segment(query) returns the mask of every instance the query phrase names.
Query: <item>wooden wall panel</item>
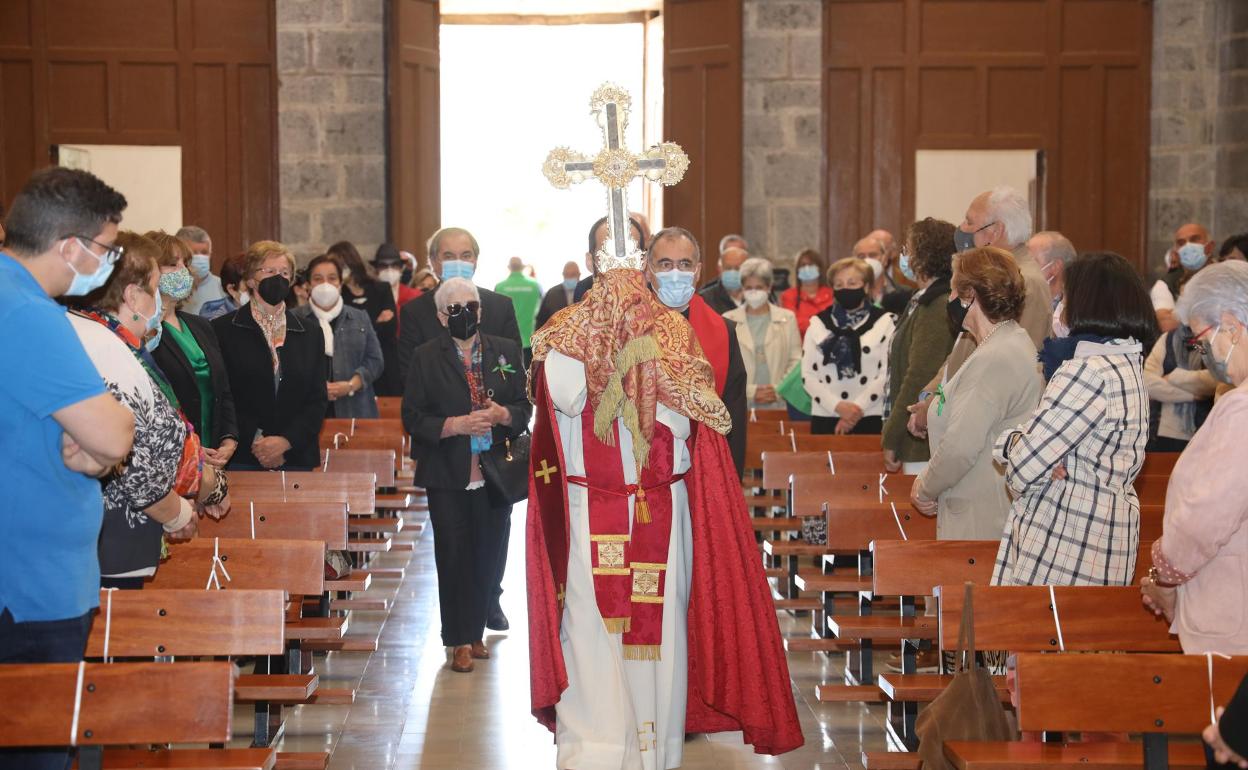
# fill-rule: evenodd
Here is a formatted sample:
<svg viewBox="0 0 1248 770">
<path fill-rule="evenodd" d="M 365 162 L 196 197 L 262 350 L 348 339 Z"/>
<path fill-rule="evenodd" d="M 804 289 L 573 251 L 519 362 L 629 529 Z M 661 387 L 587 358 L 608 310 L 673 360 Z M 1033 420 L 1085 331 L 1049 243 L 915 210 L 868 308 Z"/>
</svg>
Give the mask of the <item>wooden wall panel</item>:
<svg viewBox="0 0 1248 770">
<path fill-rule="evenodd" d="M 389 241 L 396 243 L 421 244 L 441 226 L 440 193 L 440 84 L 439 39 L 440 12 L 437 0 L 389 0 L 387 6 L 387 103 L 388 195 L 387 213 Z M 427 256 L 418 254 L 423 264 Z"/>
<path fill-rule="evenodd" d="M 1152 10 L 1136 0 L 824 0 L 825 230 L 825 251 L 846 254 L 858 237 L 879 226 L 898 233 L 914 218 L 914 156 L 917 149 L 1035 149 L 1045 152 L 1047 170 L 1042 207 L 1047 221 L 1036 223 L 1065 232 L 1080 249 L 1113 249 L 1142 265 L 1146 222 Z"/>
<path fill-rule="evenodd" d="M 33 171 L 49 162 L 51 146 L 67 143 L 182 146 L 184 220 L 203 226 L 213 236 L 217 261 L 255 241 L 278 234 L 276 29 L 273 3 L 258 0 L 0 0 L 0 84 L 6 108 L 0 122 L 4 150 L 0 153 L 0 195 L 8 201 Z"/>
<path fill-rule="evenodd" d="M 664 190 L 664 224 L 684 226 L 696 236 L 705 254 L 712 254 L 721 235 L 742 229 L 742 200 L 743 128 L 741 120 L 723 120 L 722 115 L 741 115 L 743 106 L 741 49 L 742 45 L 742 4 L 737 0 L 664 0 L 664 122 L 662 139 L 680 144 L 690 156 L 690 169 L 682 183 Z M 717 269 L 713 260 L 704 260 L 703 279 L 713 278 Z"/>
</svg>

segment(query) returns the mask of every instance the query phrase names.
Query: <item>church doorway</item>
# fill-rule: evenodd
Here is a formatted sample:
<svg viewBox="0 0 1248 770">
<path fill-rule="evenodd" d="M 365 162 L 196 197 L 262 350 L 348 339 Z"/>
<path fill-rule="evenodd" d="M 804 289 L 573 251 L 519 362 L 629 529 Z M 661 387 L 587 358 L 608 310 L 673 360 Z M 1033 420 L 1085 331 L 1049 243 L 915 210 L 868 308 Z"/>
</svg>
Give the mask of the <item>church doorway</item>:
<svg viewBox="0 0 1248 770">
<path fill-rule="evenodd" d="M 584 272 L 588 227 L 607 210 L 604 190 L 592 179 L 567 191 L 553 188 L 540 172 L 548 151 L 562 145 L 592 156 L 602 144 L 602 134 L 589 111 L 589 97 L 602 82 L 614 82 L 629 91 L 634 101 L 625 137 L 628 146 L 638 151 L 651 142 L 661 99 L 661 67 L 647 60 L 648 39 L 654 37 L 653 14 L 634 13 L 558 21 L 559 17 L 543 17 L 533 24 L 524 17 L 457 17 L 443 16 L 440 32 L 441 223 L 469 228 L 477 237 L 482 250 L 476 282 L 489 287 L 506 277 L 508 258 L 519 257 L 532 268 L 544 290 L 559 283 L 565 262 L 576 261 Z M 654 214 L 637 180 L 628 191 L 630 209 Z"/>
</svg>

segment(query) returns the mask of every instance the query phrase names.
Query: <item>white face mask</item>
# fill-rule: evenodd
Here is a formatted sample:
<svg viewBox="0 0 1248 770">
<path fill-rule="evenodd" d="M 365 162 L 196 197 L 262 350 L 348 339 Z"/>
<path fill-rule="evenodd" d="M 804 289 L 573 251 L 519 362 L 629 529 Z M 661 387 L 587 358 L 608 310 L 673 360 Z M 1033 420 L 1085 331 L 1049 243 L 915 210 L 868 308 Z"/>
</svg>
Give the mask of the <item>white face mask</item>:
<svg viewBox="0 0 1248 770">
<path fill-rule="evenodd" d="M 250 295 L 248 291 L 244 289 L 239 294 L 239 303 L 240 307 L 249 303 L 250 301 Z"/>
<path fill-rule="evenodd" d="M 378 272 L 378 278 L 382 281 L 394 286 L 400 283 L 402 275 L 402 271 L 397 268 L 386 268 Z"/>
<path fill-rule="evenodd" d="M 750 289 L 744 291 L 744 299 L 746 304 L 751 308 L 756 309 L 766 304 L 768 300 L 768 291 L 760 289 Z"/>
<path fill-rule="evenodd" d="M 339 287 L 328 283 L 320 283 L 313 287 L 311 291 L 311 299 L 321 308 L 327 310 L 333 307 L 339 301 L 341 294 Z"/>
</svg>

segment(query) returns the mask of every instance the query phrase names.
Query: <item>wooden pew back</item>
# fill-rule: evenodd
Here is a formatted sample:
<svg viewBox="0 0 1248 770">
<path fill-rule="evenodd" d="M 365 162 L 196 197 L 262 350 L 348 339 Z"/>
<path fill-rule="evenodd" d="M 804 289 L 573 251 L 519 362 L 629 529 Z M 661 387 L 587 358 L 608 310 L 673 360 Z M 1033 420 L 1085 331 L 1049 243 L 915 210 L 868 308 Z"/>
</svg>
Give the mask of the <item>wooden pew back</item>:
<svg viewBox="0 0 1248 770">
<path fill-rule="evenodd" d="M 207 591 L 199 589 L 148 589 L 140 591 L 101 591 L 99 612 L 94 618 L 87 644 L 86 657 L 103 658 L 106 634 L 108 639 L 108 655 L 115 657 L 281 655 L 284 648 L 284 594 L 277 590 L 246 590 Z"/>
<path fill-rule="evenodd" d="M 1136 477 L 1134 487 L 1141 505 L 1150 504 L 1164 504 L 1170 475 L 1148 475 L 1142 474 Z"/>
<path fill-rule="evenodd" d="M 349 445 L 344 449 L 322 449 L 320 471 L 327 473 L 373 473 L 376 477 L 376 486 L 380 488 L 391 488 L 395 487 L 396 463 L 401 456 L 392 449 L 360 449 Z"/>
<path fill-rule="evenodd" d="M 1178 652 L 1180 648 L 1177 638 L 1169 635 L 1168 624 L 1143 607 L 1138 586 L 1059 586 L 1054 588 L 1061 628 L 1061 639 L 1067 651 Z M 973 609 L 977 648 L 983 650 L 1004 649 L 1016 652 L 1057 651 L 1061 649 L 1048 586 L 986 586 L 976 585 L 973 594 Z M 943 650 L 956 650 L 964 597 L 963 584 L 940 586 L 939 639 Z"/>
<path fill-rule="evenodd" d="M 386 397 L 378 396 L 376 400 L 378 407 L 380 419 L 392 419 L 401 420 L 401 411 L 402 397 Z"/>
<path fill-rule="evenodd" d="M 304 540 L 264 540 L 199 538 L 189 542 L 170 546 L 170 558 L 160 565 L 154 577 L 147 585 L 153 588 L 180 588 L 205 590 L 213 564 L 213 555 L 218 552 L 230 577 L 228 581 L 218 568 L 218 579 L 222 587 L 228 589 L 257 589 L 284 590 L 288 595 L 317 596 L 324 592 L 324 544 L 318 541 Z"/>
<path fill-rule="evenodd" d="M 79 745 L 113 745 L 159 743 L 224 743 L 230 739 L 235 669 L 230 662 L 86 664 L 84 668 L 76 738 Z M 0 702 L 8 705 L 0 711 L 0 747 L 66 745 L 70 736 L 78 691 L 78 664 L 26 664 L 0 666 Z"/>
<path fill-rule="evenodd" d="M 348 531 L 347 526 L 348 516 L 346 504 L 341 502 L 276 502 L 254 498 L 234 499 L 230 512 L 219 520 L 204 516 L 199 522 L 200 537 L 213 537 L 245 539 L 310 540 L 323 542 L 330 550 L 343 550 L 347 549 Z"/>
<path fill-rule="evenodd" d="M 1152 452 L 1146 454 L 1140 475 L 1170 475 L 1181 453 L 1175 452 Z"/>
<path fill-rule="evenodd" d="M 899 514 L 913 511 L 909 501 L 909 491 L 914 477 L 890 474 L 885 481 L 885 488 L 888 493 L 880 504 L 878 474 L 840 474 L 834 475 L 817 473 L 813 474 L 800 474 L 792 476 L 790 516 L 819 515 L 825 502 L 831 507 L 882 507 L 888 511 L 890 502 L 896 504 Z M 907 532 L 909 539 L 920 538 Z"/>
<path fill-rule="evenodd" d="M 246 471 L 230 473 L 230 487 L 231 499 L 236 506 L 240 501 L 297 502 L 342 502 L 347 504 L 349 513 L 356 515 L 366 515 L 375 512 L 376 490 L 376 475 L 369 473 L 280 472 L 260 471 Z"/>
<path fill-rule="evenodd" d="M 1136 733 L 1169 733 L 1196 734 L 1210 722 L 1210 686 L 1208 661 L 1204 655 L 1143 654 L 1133 655 L 1056 655 L 1025 653 L 1017 657 L 1016 679 L 1019 703 L 1018 714 L 1020 729 L 1032 731 L 1094 731 Z M 1248 673 L 1248 655 L 1226 659 L 1214 655 L 1212 698 L 1219 706 L 1229 701 L 1243 677 Z"/>
</svg>

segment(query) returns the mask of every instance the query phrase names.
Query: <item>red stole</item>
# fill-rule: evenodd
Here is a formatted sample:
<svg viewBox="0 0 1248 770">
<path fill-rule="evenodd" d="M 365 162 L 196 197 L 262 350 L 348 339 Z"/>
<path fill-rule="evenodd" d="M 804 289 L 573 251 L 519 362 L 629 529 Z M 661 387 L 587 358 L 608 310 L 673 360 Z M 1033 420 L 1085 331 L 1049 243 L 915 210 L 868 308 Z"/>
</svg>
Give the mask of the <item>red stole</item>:
<svg viewBox="0 0 1248 770">
<path fill-rule="evenodd" d="M 689 305 L 689 322 L 693 328 L 705 356 L 713 370 L 717 393 L 722 397 L 726 383 L 728 368 L 729 339 L 727 325 L 723 317 L 717 313 L 699 295 L 695 294 Z"/>
</svg>

